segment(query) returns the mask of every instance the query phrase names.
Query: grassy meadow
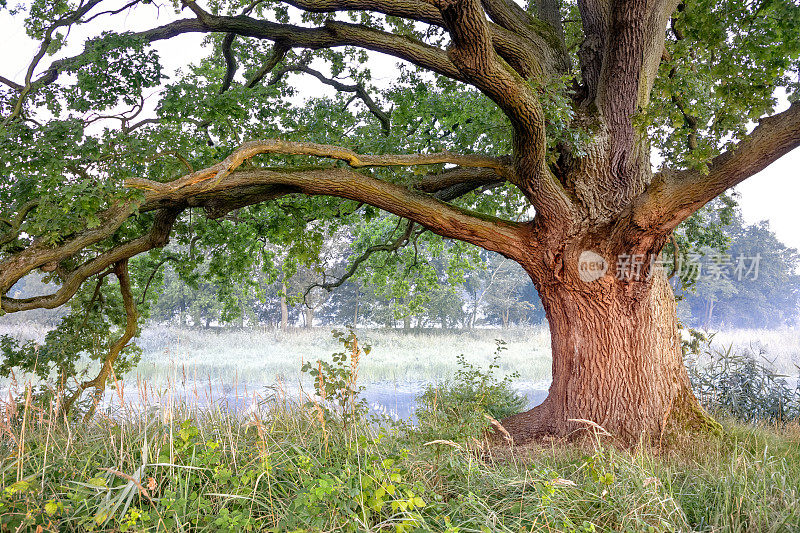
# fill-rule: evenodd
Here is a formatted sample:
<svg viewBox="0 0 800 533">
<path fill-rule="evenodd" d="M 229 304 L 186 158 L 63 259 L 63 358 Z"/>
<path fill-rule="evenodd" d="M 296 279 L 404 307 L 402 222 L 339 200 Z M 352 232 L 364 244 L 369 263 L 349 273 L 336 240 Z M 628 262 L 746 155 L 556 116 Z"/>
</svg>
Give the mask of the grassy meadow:
<svg viewBox="0 0 800 533">
<path fill-rule="evenodd" d="M 490 406 L 520 407 L 519 382 L 546 387 L 550 371 L 549 338 L 546 327 L 454 333 L 359 330 L 359 343 L 373 345 L 369 354 L 362 352 L 354 366 L 349 358 L 341 374 L 325 371 L 333 392 L 321 395 L 316 378 L 302 380 L 301 365 L 344 349 L 327 328 L 286 332 L 263 330 L 213 332 L 154 326 L 146 328 L 138 342 L 144 351 L 140 365 L 106 396 L 117 400 L 116 410 L 100 409 L 88 423 L 58 419 L 52 402 L 38 403 L 31 398 L 23 378 L 7 384 L 0 403 L 0 531 L 327 532 L 341 531 L 460 532 L 795 532 L 800 531 L 800 428 L 796 420 L 783 424 L 746 424 L 719 413 L 725 430 L 723 436 L 695 435 L 623 451 L 589 432 L 586 441 L 510 448 L 486 435 L 485 410 L 502 419 Z M 796 376 L 800 343 L 792 329 L 777 331 L 733 331 L 716 334 L 713 345 L 759 353 L 779 371 Z M 425 391 L 412 419 L 385 414 L 347 395 L 362 385 L 391 383 L 421 383 L 410 395 Z M 34 325 L 0 323 L 0 332 L 24 338 L 41 338 L 47 330 Z M 496 338 L 506 342 L 494 374 L 487 373 L 497 348 Z M 191 401 L 202 400 L 222 391 L 227 401 Z M 512 385 L 502 379 L 516 370 L 521 374 Z M 448 382 L 425 390 L 425 383 Z M 233 410 L 228 401 L 243 403 Z"/>
<path fill-rule="evenodd" d="M 136 342 L 143 350 L 141 361 L 134 371 L 124 378 L 129 381 L 145 380 L 156 386 L 163 386 L 179 380 L 222 383 L 272 384 L 278 380 L 290 384 L 299 381 L 301 363 L 328 357 L 341 347 L 331 334 L 332 327 L 318 327 L 311 330 L 293 329 L 287 332 L 260 328 L 240 330 L 206 330 L 184 329 L 155 324 L 145 327 Z M 457 367 L 457 356 L 463 353 L 469 362 L 482 366 L 488 365 L 497 347 L 495 338 L 506 342 L 500 363 L 502 373 L 519 372 L 521 382 L 549 382 L 551 365 L 549 332 L 545 326 L 538 325 L 523 329 L 493 330 L 481 329 L 465 332 L 428 331 L 424 332 L 380 329 L 363 329 L 358 331 L 361 343 L 372 345 L 372 351 L 361 361 L 359 377 L 363 383 L 388 382 L 428 382 L 452 375 Z M 48 328 L 36 323 L 27 322 L 4 325 L 0 320 L 0 335 L 9 334 L 21 340 L 44 338 Z"/>
<path fill-rule="evenodd" d="M 403 421 L 342 419 L 278 396 L 262 404 L 258 412 L 242 418 L 220 410 L 148 409 L 124 418 L 97 417 L 87 425 L 66 425 L 53 419 L 51 411 L 28 405 L 16 410 L 4 409 L 0 447 L 0 524 L 3 531 L 204 531 L 213 532 L 277 531 L 308 532 L 361 531 L 430 532 L 596 532 L 792 532 L 800 530 L 800 427 L 771 428 L 726 421 L 724 437 L 693 437 L 658 448 L 615 449 L 597 437 L 582 444 L 539 446 L 517 449 L 491 445 L 481 433 L 455 435 L 458 421 L 413 427 Z"/>
<path fill-rule="evenodd" d="M 303 362 L 326 357 L 340 348 L 331 334 L 331 328 L 299 329 L 288 332 L 258 329 L 254 330 L 213 332 L 174 329 L 161 326 L 146 329 L 139 343 L 145 352 L 136 371 L 144 378 L 158 380 L 168 376 L 175 365 L 191 373 L 227 381 L 268 382 L 279 376 L 288 382 L 296 379 Z M 536 326 L 529 329 L 499 330 L 476 330 L 468 332 L 404 332 L 400 330 L 358 330 L 361 343 L 372 345 L 372 352 L 361 362 L 360 379 L 365 382 L 388 381 L 428 381 L 451 375 L 455 371 L 457 355 L 464 354 L 470 362 L 485 366 L 490 361 L 496 348 L 495 339 L 503 339 L 507 344 L 502 357 L 501 370 L 509 372 L 517 370 L 525 381 L 549 381 L 551 364 L 549 333 L 545 327 Z"/>
<path fill-rule="evenodd" d="M 270 384 L 279 379 L 285 383 L 297 382 L 303 362 L 327 357 L 340 347 L 331 334 L 332 327 L 317 327 L 313 329 L 293 329 L 287 332 L 262 328 L 239 330 L 198 330 L 151 324 L 144 328 L 136 342 L 143 350 L 141 362 L 125 379 L 131 381 L 138 378 L 160 386 L 188 378 L 204 382 Z M 469 362 L 485 367 L 493 359 L 497 338 L 505 341 L 500 371 L 504 373 L 518 372 L 520 382 L 547 384 L 550 379 L 551 364 L 549 331 L 546 325 L 534 325 L 526 328 L 494 329 L 479 329 L 468 331 L 360 329 L 358 333 L 362 342 L 374 348 L 361 364 L 360 378 L 364 383 L 385 382 L 427 382 L 451 376 L 457 367 L 456 357 L 463 353 Z M 800 336 L 795 328 L 772 329 L 734 329 L 714 332 L 712 346 L 722 350 L 731 345 L 735 351 L 750 350 L 781 373 L 795 376 L 800 362 Z M 0 335 L 9 334 L 21 340 L 44 338 L 48 327 L 35 322 L 4 322 L 0 318 Z"/>
</svg>

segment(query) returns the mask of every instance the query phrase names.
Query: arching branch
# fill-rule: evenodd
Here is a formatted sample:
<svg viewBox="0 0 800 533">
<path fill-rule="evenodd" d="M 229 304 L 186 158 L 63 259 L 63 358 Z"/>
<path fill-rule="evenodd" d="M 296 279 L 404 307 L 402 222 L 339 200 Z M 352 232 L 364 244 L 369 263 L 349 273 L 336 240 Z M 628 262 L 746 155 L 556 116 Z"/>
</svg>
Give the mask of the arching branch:
<svg viewBox="0 0 800 533">
<path fill-rule="evenodd" d="M 519 256 L 525 252 L 517 237 L 528 228 L 523 225 L 476 213 L 449 204 L 423 193 L 346 169 L 331 168 L 304 171 L 253 169 L 225 174 L 219 179 L 209 182 L 185 183 L 178 187 L 137 179 L 128 180 L 128 186 L 147 190 L 145 203 L 141 210 L 154 209 L 177 205 L 194 205 L 201 206 L 214 205 L 214 199 L 223 194 L 233 195 L 263 188 L 272 188 L 277 196 L 294 193 L 334 196 L 369 204 L 402 217 L 412 220 L 442 236 L 462 240 L 505 255 Z"/>
<path fill-rule="evenodd" d="M 307 48 L 311 49 L 330 48 L 350 45 L 394 56 L 440 74 L 456 79 L 460 79 L 458 71 L 452 64 L 443 50 L 406 36 L 401 36 L 362 25 L 329 20 L 321 27 L 310 28 L 288 24 L 281 24 L 240 15 L 235 17 L 213 15 L 205 11 L 194 2 L 188 2 L 187 7 L 194 12 L 201 25 L 201 31 L 209 32 L 230 32 L 238 35 L 270 40 L 292 48 Z"/>
<path fill-rule="evenodd" d="M 517 32 L 500 24 L 489 23 L 489 29 L 492 39 L 492 43 L 498 53 L 524 77 L 542 75 L 548 78 L 568 71 L 569 67 L 565 50 L 554 46 L 553 31 L 536 21 L 521 8 L 517 8 L 529 23 L 521 25 L 522 31 Z M 445 27 L 445 23 L 440 12 L 432 2 L 412 0 L 286 0 L 286 3 L 305 11 L 319 13 L 328 13 L 340 11 L 370 11 L 417 21 L 440 27 Z"/>
<path fill-rule="evenodd" d="M 410 38 L 356 24 L 331 21 L 320 27 L 311 28 L 256 19 L 246 16 L 215 16 L 204 11 L 193 3 L 189 3 L 199 18 L 178 20 L 149 30 L 129 34 L 132 38 L 145 43 L 167 40 L 186 33 L 204 33 L 221 32 L 273 41 L 282 49 L 301 48 L 316 49 L 355 46 L 397 57 L 442 75 L 461 80 L 460 75 L 443 50 Z M 54 61 L 41 77 L 30 83 L 29 92 L 46 85 L 54 83 L 62 73 L 72 65 L 80 62 L 91 51 L 87 50 L 82 54 Z"/>
<path fill-rule="evenodd" d="M 358 24 L 330 21 L 319 27 L 306 27 L 255 19 L 244 14 L 236 16 L 220 16 L 210 14 L 193 2 L 186 2 L 187 6 L 198 16 L 194 19 L 182 19 L 151 29 L 130 34 L 136 40 L 147 43 L 170 39 L 182 34 L 220 32 L 232 35 L 246 36 L 274 41 L 279 49 L 304 48 L 313 49 L 354 46 L 387 54 L 407 61 L 442 75 L 464 81 L 444 51 L 406 36 L 397 35 Z M 526 77 L 535 73 L 529 70 L 533 65 L 537 73 L 549 77 L 565 72 L 567 67 L 552 47 L 552 39 L 547 30 L 542 34 L 536 32 L 520 35 L 490 22 L 488 28 L 498 53 Z M 377 1 L 347 0 L 312 2 L 305 0 L 292 0 L 287 3 L 310 12 L 328 12 L 350 10 L 369 10 L 440 26 L 445 24 L 437 9 L 425 2 L 390 0 Z M 39 78 L 21 85 L 4 78 L 0 80 L 11 88 L 28 93 L 56 81 L 70 65 L 80 62 L 90 49 L 81 54 L 55 61 Z M 230 77 L 235 67 L 229 56 L 226 60 L 228 66 L 226 76 Z M 232 42 L 232 37 L 226 37 L 226 42 Z"/>
<path fill-rule="evenodd" d="M 33 270 L 48 264 L 55 264 L 76 253 L 113 235 L 126 219 L 134 212 L 135 206 L 131 203 L 117 205 L 98 214 L 101 223 L 95 227 L 86 229 L 65 240 L 62 244 L 55 247 L 44 241 L 38 240 L 24 250 L 0 262 L 0 295 L 5 294 L 11 286 L 24 276 Z"/>
<path fill-rule="evenodd" d="M 514 180 L 514 172 L 505 159 L 489 156 L 443 152 L 430 154 L 384 154 L 378 155 L 358 154 L 349 149 L 333 145 L 280 140 L 280 138 L 246 142 L 224 160 L 213 166 L 187 175 L 177 180 L 165 184 L 143 180 L 129 180 L 133 184 L 138 184 L 139 189 L 172 190 L 206 181 L 218 182 L 236 169 L 246 160 L 261 154 L 303 155 L 334 159 L 343 161 L 353 168 L 399 166 L 412 166 L 442 164 L 451 164 L 467 167 L 490 168 L 510 181 Z"/>
<path fill-rule="evenodd" d="M 759 172 L 776 160 L 800 145 L 800 103 L 795 102 L 785 111 L 761 120 L 758 126 L 743 140 L 734 147 L 714 158 L 710 164 L 707 173 L 696 170 L 673 171 L 668 170 L 658 173 L 647 189 L 636 201 L 633 207 L 634 221 L 639 227 L 665 235 L 698 209 L 726 190 Z"/>
<path fill-rule="evenodd" d="M 180 211 L 173 209 L 165 209 L 156 214 L 154 222 L 149 233 L 139 238 L 117 246 L 84 263 L 73 271 L 67 273 L 58 291 L 52 294 L 20 299 L 1 297 L 0 302 L 0 308 L 6 312 L 15 312 L 40 308 L 46 308 L 51 309 L 62 305 L 71 299 L 86 279 L 101 272 L 110 266 L 149 250 L 166 245 L 173 223 Z M 122 223 L 121 221 L 109 234 L 113 234 Z M 22 274 L 23 276 L 36 267 L 32 267 Z"/>
<path fill-rule="evenodd" d="M 439 235 L 472 243 L 508 256 L 521 257 L 530 243 L 520 238 L 527 226 L 462 209 L 425 193 L 342 168 L 325 168 L 298 171 L 290 169 L 282 170 L 254 169 L 243 171 L 236 169 L 247 159 L 262 153 L 300 154 L 341 159 L 354 167 L 375 166 L 399 166 L 456 163 L 469 167 L 488 168 L 495 172 L 491 177 L 501 177 L 510 172 L 505 160 L 486 156 L 453 154 L 381 155 L 363 155 L 335 146 L 272 140 L 247 143 L 221 163 L 167 183 L 132 178 L 125 182 L 127 186 L 145 191 L 143 203 L 133 202 L 118 205 L 100 214 L 101 223 L 95 228 L 84 230 L 55 248 L 38 242 L 0 263 L 0 294 L 4 294 L 13 284 L 35 268 L 53 265 L 111 236 L 135 212 L 158 211 L 149 234 L 109 249 L 64 275 L 61 287 L 53 294 L 25 299 L 1 298 L 2 311 L 13 312 L 38 308 L 55 308 L 69 300 L 87 278 L 122 260 L 166 244 L 173 223 L 180 212 L 188 207 L 203 207 L 212 215 L 290 194 L 323 195 L 334 196 L 368 204 L 415 222 Z M 439 194 L 442 199 L 452 199 L 488 182 L 455 180 L 450 176 L 450 183 L 440 183 Z M 452 187 L 467 186 L 458 192 Z"/>
</svg>

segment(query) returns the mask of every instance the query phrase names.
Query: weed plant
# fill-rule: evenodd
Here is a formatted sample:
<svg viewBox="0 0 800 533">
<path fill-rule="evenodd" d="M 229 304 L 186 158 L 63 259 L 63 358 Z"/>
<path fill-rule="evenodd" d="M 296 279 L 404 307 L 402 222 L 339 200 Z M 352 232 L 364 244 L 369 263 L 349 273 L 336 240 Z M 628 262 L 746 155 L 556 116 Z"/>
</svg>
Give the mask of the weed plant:
<svg viewBox="0 0 800 533">
<path fill-rule="evenodd" d="M 709 336 L 692 329 L 690 338 L 684 344 L 684 354 L 693 390 L 703 404 L 713 412 L 733 417 L 744 422 L 757 422 L 771 424 L 783 424 L 800 420 L 800 374 L 793 384 L 788 381 L 789 376 L 777 372 L 768 358 L 768 352 L 761 346 L 757 351 L 747 348 L 737 351 L 731 346 L 720 348 L 712 345 L 713 336 Z"/>
</svg>

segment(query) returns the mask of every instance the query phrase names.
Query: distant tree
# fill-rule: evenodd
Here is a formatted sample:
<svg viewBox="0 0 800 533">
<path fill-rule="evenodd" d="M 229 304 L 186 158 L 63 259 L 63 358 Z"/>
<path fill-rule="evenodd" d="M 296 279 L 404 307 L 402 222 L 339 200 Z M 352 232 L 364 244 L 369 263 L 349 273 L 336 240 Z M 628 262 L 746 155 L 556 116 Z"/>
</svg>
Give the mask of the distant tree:
<svg viewBox="0 0 800 533">
<path fill-rule="evenodd" d="M 794 323 L 800 314 L 800 277 L 797 273 L 800 260 L 797 250 L 788 247 L 778 239 L 766 221 L 750 225 L 744 225 L 741 217 L 737 215 L 732 224 L 725 227 L 725 233 L 730 240 L 730 248 L 722 254 L 715 252 L 706 253 L 701 264 L 705 267 L 711 264 L 713 270 L 700 276 L 695 292 L 687 293 L 686 298 L 698 323 L 708 326 L 767 328 L 782 326 Z M 723 269 L 713 267 L 714 261 L 722 263 Z"/>
<path fill-rule="evenodd" d="M 428 307 L 424 317 L 428 322 L 437 324 L 444 329 L 452 329 L 457 327 L 463 322 L 464 314 L 464 303 L 462 299 L 462 292 L 459 286 L 455 286 L 451 284 L 442 283 L 431 292 L 428 303 Z"/>
<path fill-rule="evenodd" d="M 701 308 L 697 309 L 696 322 L 706 328 L 718 320 L 718 314 L 717 304 L 728 299 L 737 292 L 736 284 L 726 275 L 711 275 L 707 274 L 698 278 L 694 284 L 695 300 L 701 301 Z M 714 268 L 721 270 L 724 266 L 720 255 L 709 248 L 704 248 L 705 253 L 702 257 L 709 259 Z"/>
</svg>

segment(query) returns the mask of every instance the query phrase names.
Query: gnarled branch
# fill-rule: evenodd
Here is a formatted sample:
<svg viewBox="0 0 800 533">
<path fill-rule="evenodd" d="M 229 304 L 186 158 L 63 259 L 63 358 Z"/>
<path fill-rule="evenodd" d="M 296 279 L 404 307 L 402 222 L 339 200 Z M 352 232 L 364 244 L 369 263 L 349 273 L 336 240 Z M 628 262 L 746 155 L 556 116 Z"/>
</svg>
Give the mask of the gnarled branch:
<svg viewBox="0 0 800 533">
<path fill-rule="evenodd" d="M 361 264 L 367 260 L 373 255 L 380 252 L 392 252 L 396 251 L 409 241 L 413 233 L 415 224 L 410 220 L 406 225 L 405 231 L 397 238 L 385 244 L 375 245 L 369 247 L 357 257 L 353 260 L 345 273 L 335 281 L 331 282 L 324 281 L 319 283 L 314 283 L 308 286 L 304 292 L 303 298 L 304 302 L 313 288 L 321 288 L 329 291 L 340 286 L 355 275 Z"/>
<path fill-rule="evenodd" d="M 52 247 L 43 242 L 38 242 L 0 263 L 0 294 L 4 294 L 18 280 L 32 270 L 50 264 L 54 265 L 86 248 L 111 236 L 136 209 L 142 212 L 159 210 L 149 234 L 112 248 L 65 274 L 61 287 L 53 294 L 24 299 L 2 298 L 0 302 L 4 311 L 13 312 L 37 308 L 54 308 L 68 301 L 87 278 L 102 271 L 110 265 L 151 249 L 165 245 L 174 221 L 180 212 L 188 207 L 204 207 L 211 215 L 223 214 L 233 209 L 291 194 L 329 195 L 366 203 L 415 222 L 442 236 L 465 241 L 508 256 L 520 257 L 526 253 L 519 237 L 527 228 L 523 225 L 476 213 L 449 204 L 425 193 L 342 168 L 324 168 L 304 171 L 255 169 L 246 171 L 236 170 L 246 159 L 262 153 L 301 154 L 342 159 L 354 167 L 398 165 L 418 165 L 451 163 L 471 167 L 492 169 L 494 177 L 501 178 L 511 172 L 504 159 L 473 155 L 448 154 L 384 155 L 362 155 L 334 146 L 272 140 L 247 143 L 221 163 L 167 183 L 132 178 L 127 181 L 126 186 L 145 190 L 144 202 L 120 204 L 100 214 L 101 223 L 97 227 L 80 232 L 59 246 Z M 451 182 L 427 186 L 445 199 L 451 199 L 494 180 L 466 183 L 449 177 Z M 457 192 L 453 187 L 467 186 Z"/>
<path fill-rule="evenodd" d="M 553 32 L 548 28 L 536 24 L 536 21 L 521 8 L 517 8 L 524 18 L 529 23 L 510 29 L 501 24 L 488 23 L 494 48 L 519 74 L 527 78 L 537 74 L 549 78 L 568 71 L 568 57 L 563 49 L 554 46 Z M 308 12 L 323 13 L 342 11 L 371 11 L 421 22 L 434 26 L 445 27 L 445 23 L 440 12 L 433 3 L 413 0 L 285 0 L 286 3 Z"/>
<path fill-rule="evenodd" d="M 471 167 L 490 168 L 510 181 L 514 180 L 514 172 L 505 159 L 488 156 L 468 154 L 455 154 L 447 152 L 428 154 L 384 154 L 378 155 L 358 154 L 349 149 L 333 145 L 280 140 L 279 138 L 247 142 L 220 163 L 185 176 L 177 180 L 165 184 L 144 180 L 133 179 L 128 182 L 142 189 L 163 190 L 172 190 L 210 180 L 217 182 L 236 169 L 246 160 L 261 154 L 306 155 L 341 160 L 353 168 L 399 166 L 411 166 L 441 164 L 450 164 Z"/>
<path fill-rule="evenodd" d="M 787 110 L 761 120 L 756 128 L 743 140 L 734 147 L 714 158 L 710 164 L 707 173 L 696 170 L 673 171 L 668 169 L 659 173 L 647 189 L 636 201 L 633 207 L 634 221 L 637 226 L 666 235 L 695 211 L 729 188 L 764 169 L 770 164 L 790 151 L 800 146 L 800 103 L 795 102 Z"/>
<path fill-rule="evenodd" d="M 330 86 L 334 87 L 337 91 L 354 93 L 365 105 L 368 109 L 380 122 L 385 135 L 390 134 L 391 123 L 390 114 L 382 110 L 361 84 L 355 84 L 349 85 L 332 78 L 327 77 L 320 72 L 304 65 L 296 65 L 294 66 L 286 66 L 275 73 L 272 82 L 275 82 L 288 72 L 294 72 L 305 73 L 313 76 L 323 83 Z"/>
<path fill-rule="evenodd" d="M 40 308 L 46 308 L 51 309 L 63 305 L 77 292 L 84 281 L 90 277 L 101 272 L 112 265 L 149 250 L 166 245 L 172 226 L 180 211 L 173 209 L 165 209 L 157 213 L 152 227 L 148 234 L 113 248 L 84 263 L 73 271 L 68 272 L 60 287 L 56 292 L 51 294 L 21 299 L 2 297 L 0 301 L 0 308 L 6 312 L 15 312 Z M 109 236 L 117 230 L 124 220 L 109 232 Z M 118 218 L 111 218 L 110 228 Z M 22 275 L 28 274 L 36 266 L 25 271 Z"/>
<path fill-rule="evenodd" d="M 160 208 L 177 205 L 213 206 L 215 198 L 222 194 L 244 193 L 261 188 L 273 188 L 275 197 L 292 193 L 333 196 L 366 203 L 402 217 L 412 220 L 442 236 L 462 240 L 505 255 L 520 256 L 525 246 L 517 240 L 520 232 L 526 230 L 524 225 L 477 213 L 448 204 L 421 192 L 416 191 L 343 168 L 331 168 L 304 171 L 253 169 L 229 173 L 210 183 L 200 182 L 186 183 L 178 187 L 152 187 L 157 183 L 139 179 L 128 180 L 128 186 L 147 189 L 146 200 L 143 210 Z"/>
<path fill-rule="evenodd" d="M 545 165 L 546 142 L 544 112 L 538 97 L 530 86 L 493 51 L 492 41 L 484 11 L 479 0 L 437 0 L 436 4 L 439 8 L 452 39 L 448 54 L 464 78 L 491 98 L 510 119 L 514 132 L 514 150 L 516 171 L 522 189 L 537 211 L 556 223 L 571 209 L 571 202 L 561 184 Z"/>
<path fill-rule="evenodd" d="M 119 339 L 112 344 L 96 377 L 88 381 L 80 383 L 71 396 L 67 398 L 62 407 L 62 412 L 67 413 L 85 390 L 91 387 L 95 389 L 94 400 L 92 406 L 85 416 L 85 421 L 90 419 L 105 390 L 106 384 L 112 372 L 114 364 L 123 350 L 137 333 L 139 314 L 132 294 L 127 257 L 115 263 L 113 271 L 119 281 L 126 318 L 126 327 Z"/>
</svg>

